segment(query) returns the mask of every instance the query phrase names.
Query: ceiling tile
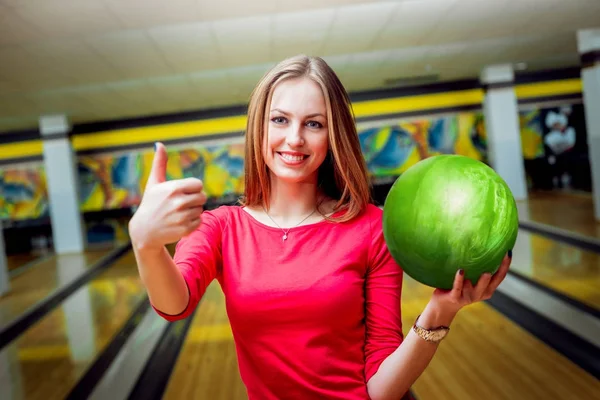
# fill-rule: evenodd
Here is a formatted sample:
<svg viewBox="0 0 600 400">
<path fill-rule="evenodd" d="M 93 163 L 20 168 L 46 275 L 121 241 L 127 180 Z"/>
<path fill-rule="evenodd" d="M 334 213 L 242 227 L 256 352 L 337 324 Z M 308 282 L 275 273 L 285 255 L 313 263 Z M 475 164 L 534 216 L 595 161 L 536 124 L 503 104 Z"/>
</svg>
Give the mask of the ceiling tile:
<svg viewBox="0 0 600 400">
<path fill-rule="evenodd" d="M 36 104 L 32 99 L 19 95 L 20 96 L 15 96 L 0 98 L 0 117 L 21 117 L 27 115 L 33 114 L 38 112 Z"/>
<path fill-rule="evenodd" d="M 325 54 L 341 54 L 355 52 L 360 52 L 369 50 L 379 33 L 386 24 L 398 3 L 386 2 L 380 3 L 369 3 L 338 9 L 325 40 L 325 45 L 321 51 Z"/>
<path fill-rule="evenodd" d="M 76 81 L 62 71 L 58 69 L 48 66 L 44 63 L 47 59 L 43 55 L 31 54 L 22 47 L 10 46 L 10 47 L 0 47 L 0 59 L 3 61 L 0 64 L 0 75 L 6 80 L 21 87 L 22 91 L 35 90 L 43 90 L 55 88 L 76 83 Z M 45 66 L 40 69 L 40 65 Z"/>
<path fill-rule="evenodd" d="M 217 1 L 211 0 L 198 0 L 198 6 L 199 10 L 198 19 L 205 21 L 211 21 L 238 18 L 242 18 L 251 17 L 259 15 L 266 15 L 274 13 L 281 9 L 277 0 L 257 0 L 253 1 L 239 0 L 221 0 Z"/>
<path fill-rule="evenodd" d="M 185 107 L 186 100 L 195 99 L 199 98 L 199 93 L 194 88 L 192 80 L 186 74 L 181 76 L 174 76 L 155 78 L 147 80 L 148 87 L 150 87 L 153 93 L 156 93 L 157 98 L 160 98 L 162 103 L 174 104 L 176 106 Z"/>
<path fill-rule="evenodd" d="M 600 2 L 597 0 L 571 0 L 567 1 L 557 0 L 548 0 L 544 2 L 541 0 L 526 0 L 534 2 L 534 8 L 536 15 L 535 23 L 521 29 L 519 33 L 528 34 L 554 33 L 558 31 L 569 31 L 573 32 L 579 29 L 599 27 L 600 15 Z"/>
<path fill-rule="evenodd" d="M 374 52 L 352 54 L 349 58 L 345 69 L 340 73 L 348 80 L 366 82 L 381 81 L 379 74 L 379 70 L 390 55 L 388 51 L 378 51 Z"/>
<path fill-rule="evenodd" d="M 326 8 L 342 8 L 358 4 L 378 3 L 382 0 L 329 0 L 325 1 L 319 0 L 274 0 L 277 4 L 277 9 L 282 12 L 292 12 L 310 10 L 318 10 Z M 394 1 L 407 1 L 405 0 L 391 0 Z M 268 0 L 257 0 L 260 1 L 270 1 Z"/>
<path fill-rule="evenodd" d="M 263 63 L 270 60 L 271 37 L 269 28 L 271 23 L 270 16 L 260 16 L 258 17 L 253 17 L 219 21 L 213 22 L 212 26 L 216 42 L 218 46 L 223 67 L 227 68 L 250 64 Z"/>
<path fill-rule="evenodd" d="M 147 30 L 149 37 L 155 42 L 158 49 L 164 56 L 175 73 L 184 73 L 210 69 L 216 69 L 222 65 L 219 49 L 210 23 L 192 23 L 153 28 Z"/>
<path fill-rule="evenodd" d="M 17 82 L 1 77 L 0 78 L 0 98 L 4 97 L 8 97 L 23 90 L 21 84 L 20 86 Z"/>
<path fill-rule="evenodd" d="M 0 132 L 20 131 L 26 129 L 34 129 L 37 127 L 38 115 L 31 115 L 33 116 L 13 117 L 0 117 Z"/>
<path fill-rule="evenodd" d="M 110 12 L 101 1 L 91 0 L 79 0 L 75 1 L 67 0 L 52 0 L 50 1 L 38 2 L 20 5 L 14 9 L 15 14 L 26 22 L 36 27 L 46 38 L 57 37 L 62 37 L 70 35 L 85 35 L 100 32 L 106 32 L 121 28 L 121 24 L 112 16 Z"/>
<path fill-rule="evenodd" d="M 209 98 L 214 99 L 214 101 L 225 101 L 230 97 L 237 94 L 234 87 L 230 83 L 227 73 L 224 71 L 209 71 L 189 75 L 192 85 L 193 90 L 198 94 L 198 98 L 202 99 Z"/>
<path fill-rule="evenodd" d="M 8 7 L 14 7 L 23 0 L 0 0 L 0 5 Z"/>
<path fill-rule="evenodd" d="M 21 98 L 3 109 L 15 114 L 0 119 L 0 127 L 24 123 L 34 113 L 67 109 L 74 121 L 105 119 L 143 114 L 178 111 L 243 103 L 266 69 L 283 58 L 301 53 L 323 56 L 351 91 L 381 87 L 387 79 L 410 78 L 435 73 L 443 80 L 478 76 L 482 67 L 489 63 L 526 61 L 531 70 L 578 64 L 575 32 L 582 27 L 597 26 L 600 16 L 600 0 L 329 0 L 325 2 L 317 0 L 223 0 L 216 3 L 208 0 L 93 0 L 0 0 L 0 104 L 8 99 Z"/>
<path fill-rule="evenodd" d="M 268 70 L 276 64 L 268 64 L 263 64 L 231 69 L 225 71 L 230 85 L 237 90 L 245 92 L 251 92 Z"/>
<path fill-rule="evenodd" d="M 428 34 L 424 40 L 424 44 L 436 44 L 449 43 L 466 40 L 467 41 L 477 36 L 477 32 L 485 30 L 486 24 L 490 21 L 494 21 L 508 6 L 508 0 L 457 0 L 442 18 L 437 21 L 432 31 Z"/>
<path fill-rule="evenodd" d="M 101 56 L 121 73 L 123 79 L 128 79 L 143 78 L 153 76 L 168 75 L 173 72 L 169 65 L 169 62 L 159 50 L 153 40 L 143 31 L 123 31 L 115 33 L 97 36 L 84 39 L 85 43 L 95 52 Z"/>
<path fill-rule="evenodd" d="M 336 72 L 341 71 L 345 69 L 349 63 L 352 56 L 347 54 L 340 55 L 326 55 L 322 57 L 325 62 Z"/>
<path fill-rule="evenodd" d="M 424 43 L 424 37 L 430 32 L 434 30 L 437 24 L 454 4 L 457 0 L 424 0 L 422 1 L 406 1 L 400 2 L 391 15 L 390 18 L 377 37 L 373 47 L 376 49 L 388 49 L 400 47 L 408 47 L 419 46 Z"/>
<path fill-rule="evenodd" d="M 196 0 L 125 0 L 103 0 L 106 6 L 120 23 L 127 28 L 140 28 L 167 25 L 178 23 L 195 21 L 200 17 L 198 5 Z"/>
<path fill-rule="evenodd" d="M 147 84 L 146 80 L 134 80 L 130 81 L 126 81 L 106 83 L 105 86 L 113 95 L 116 101 L 121 101 L 123 100 L 127 103 L 141 103 L 148 104 L 148 102 L 152 102 L 155 95 Z"/>
<path fill-rule="evenodd" d="M 46 69 L 60 70 L 62 74 L 70 77 L 74 84 L 80 84 L 84 85 L 120 79 L 121 76 L 118 70 L 107 61 L 107 58 L 93 51 L 87 44 L 80 40 L 76 39 L 68 40 L 54 40 L 41 43 L 28 44 L 22 47 L 32 56 L 39 59 L 38 64 L 44 65 Z"/>
<path fill-rule="evenodd" d="M 326 56 L 321 50 L 325 43 L 325 37 L 329 31 L 335 15 L 335 10 L 330 8 L 306 11 L 294 13 L 287 13 L 277 14 L 272 16 L 272 38 L 273 58 L 278 61 L 287 57 L 302 53 L 310 55 L 317 55 Z"/>
<path fill-rule="evenodd" d="M 14 10 L 0 5 L 0 46 L 30 42 L 38 40 L 43 40 L 45 37 L 41 30 L 30 22 L 23 20 Z"/>
<path fill-rule="evenodd" d="M 90 106 L 84 97 L 74 95 L 68 92 L 61 92 L 38 93 L 29 95 L 26 97 L 34 102 L 39 113 L 40 114 L 57 114 L 76 115 L 86 113 Z"/>
</svg>

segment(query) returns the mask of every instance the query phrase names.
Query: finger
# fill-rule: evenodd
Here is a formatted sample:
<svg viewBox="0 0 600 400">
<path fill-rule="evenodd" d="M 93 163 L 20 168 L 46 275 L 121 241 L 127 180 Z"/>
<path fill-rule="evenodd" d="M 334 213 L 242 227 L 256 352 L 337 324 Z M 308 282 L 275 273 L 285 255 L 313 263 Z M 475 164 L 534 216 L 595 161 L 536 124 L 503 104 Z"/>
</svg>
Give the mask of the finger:
<svg viewBox="0 0 600 400">
<path fill-rule="evenodd" d="M 156 147 L 152 165 L 151 169 L 146 186 L 150 187 L 159 183 L 162 183 L 166 181 L 166 173 L 167 167 L 168 157 L 165 146 L 161 143 L 156 143 Z"/>
<path fill-rule="evenodd" d="M 503 281 L 507 274 L 509 270 L 512 259 L 507 253 L 504 258 L 499 268 L 495 274 L 494 275 L 490 283 L 491 286 L 498 287 L 501 282 Z"/>
<path fill-rule="evenodd" d="M 188 232 L 192 232 L 198 228 L 200 226 L 201 222 L 201 218 L 200 216 L 189 220 L 186 225 L 187 231 Z"/>
<path fill-rule="evenodd" d="M 451 296 L 454 300 L 459 301 L 462 296 L 462 293 L 464 281 L 464 270 L 460 269 L 459 269 L 456 274 L 451 293 Z"/>
<path fill-rule="evenodd" d="M 184 210 L 189 208 L 200 207 L 204 206 L 207 200 L 206 192 L 202 191 L 198 193 L 189 194 L 185 194 L 181 195 L 179 201 L 178 199 L 179 205 L 175 208 L 179 210 Z"/>
<path fill-rule="evenodd" d="M 203 207 L 202 206 L 198 206 L 196 207 L 191 207 L 187 209 L 180 211 L 179 216 L 177 221 L 182 224 L 186 224 L 195 219 L 200 218 L 203 211 Z"/>
<path fill-rule="evenodd" d="M 474 300 L 474 288 L 472 283 L 470 280 L 466 280 L 464 283 L 462 291 L 462 295 L 463 301 L 467 302 L 468 303 L 472 303 Z"/>
<path fill-rule="evenodd" d="M 505 278 L 509 270 L 510 265 L 513 258 L 507 254 L 504 258 L 500 267 L 496 273 L 493 276 L 487 288 L 484 293 L 484 297 L 488 298 L 492 296 L 495 291 L 501 283 Z"/>
<path fill-rule="evenodd" d="M 175 180 L 170 182 L 172 185 L 171 189 L 175 192 L 189 194 L 198 193 L 202 191 L 204 187 L 203 183 L 200 179 L 189 177 L 191 178 L 186 178 Z"/>
<path fill-rule="evenodd" d="M 190 208 L 199 207 L 203 207 L 206 203 L 207 197 L 203 190 L 202 192 L 190 194 L 181 194 L 172 199 L 173 209 L 175 211 L 184 211 Z"/>
<path fill-rule="evenodd" d="M 492 278 L 492 275 L 489 273 L 485 273 L 480 276 L 480 277 L 472 292 L 473 298 L 473 299 L 478 300 L 482 298 L 485 292 L 489 285 Z"/>
</svg>

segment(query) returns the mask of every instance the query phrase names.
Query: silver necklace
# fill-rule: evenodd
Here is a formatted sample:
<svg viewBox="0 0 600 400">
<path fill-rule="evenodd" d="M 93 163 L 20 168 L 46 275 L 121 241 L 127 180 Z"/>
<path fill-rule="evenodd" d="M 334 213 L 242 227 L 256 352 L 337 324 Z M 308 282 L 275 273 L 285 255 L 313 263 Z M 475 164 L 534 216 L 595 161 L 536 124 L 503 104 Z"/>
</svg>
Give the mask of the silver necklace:
<svg viewBox="0 0 600 400">
<path fill-rule="evenodd" d="M 283 235 L 282 239 L 283 241 L 287 240 L 287 235 L 290 230 L 295 227 L 299 225 L 306 220 L 316 212 L 316 208 L 307 216 L 304 219 L 294 226 L 291 227 L 286 230 L 281 227 L 277 222 L 273 220 L 269 214 L 263 206 L 263 209 L 269 218 L 278 228 L 282 230 L 284 234 Z"/>
</svg>

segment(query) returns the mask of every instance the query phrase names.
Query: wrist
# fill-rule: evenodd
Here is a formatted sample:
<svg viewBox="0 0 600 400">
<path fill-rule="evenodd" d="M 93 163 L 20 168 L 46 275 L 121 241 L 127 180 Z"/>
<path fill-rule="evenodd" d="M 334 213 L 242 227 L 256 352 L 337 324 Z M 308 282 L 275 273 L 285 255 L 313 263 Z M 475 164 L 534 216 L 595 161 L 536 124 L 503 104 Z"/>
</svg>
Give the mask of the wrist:
<svg viewBox="0 0 600 400">
<path fill-rule="evenodd" d="M 149 239 L 146 228 L 141 224 L 137 220 L 136 215 L 134 215 L 130 221 L 128 226 L 129 236 L 132 246 L 135 250 L 146 253 L 147 252 L 152 252 L 152 248 L 156 253 L 156 249 L 160 247 L 152 243 Z"/>
<path fill-rule="evenodd" d="M 449 309 L 441 307 L 433 302 L 429 302 L 421 314 L 419 321 L 419 325 L 426 329 L 433 329 L 442 326 L 449 327 L 456 316 L 458 312 L 458 310 Z"/>
<path fill-rule="evenodd" d="M 164 246 L 157 244 L 153 243 L 144 235 L 135 234 L 131 234 L 130 237 L 132 247 L 135 252 L 141 255 L 150 257 L 156 255 L 161 252 Z"/>
</svg>

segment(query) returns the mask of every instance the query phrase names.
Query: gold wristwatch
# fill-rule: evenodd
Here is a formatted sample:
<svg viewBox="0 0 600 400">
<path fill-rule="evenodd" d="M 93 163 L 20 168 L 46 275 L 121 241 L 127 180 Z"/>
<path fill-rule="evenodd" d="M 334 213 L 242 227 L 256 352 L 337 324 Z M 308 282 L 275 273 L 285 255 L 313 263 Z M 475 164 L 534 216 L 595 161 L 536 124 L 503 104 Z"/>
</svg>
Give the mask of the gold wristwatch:
<svg viewBox="0 0 600 400">
<path fill-rule="evenodd" d="M 434 343 L 438 343 L 443 340 L 448 333 L 450 328 L 445 326 L 442 326 L 431 329 L 426 329 L 418 325 L 418 321 L 421 315 L 419 315 L 416 319 L 412 329 L 418 336 L 427 341 Z"/>
</svg>

